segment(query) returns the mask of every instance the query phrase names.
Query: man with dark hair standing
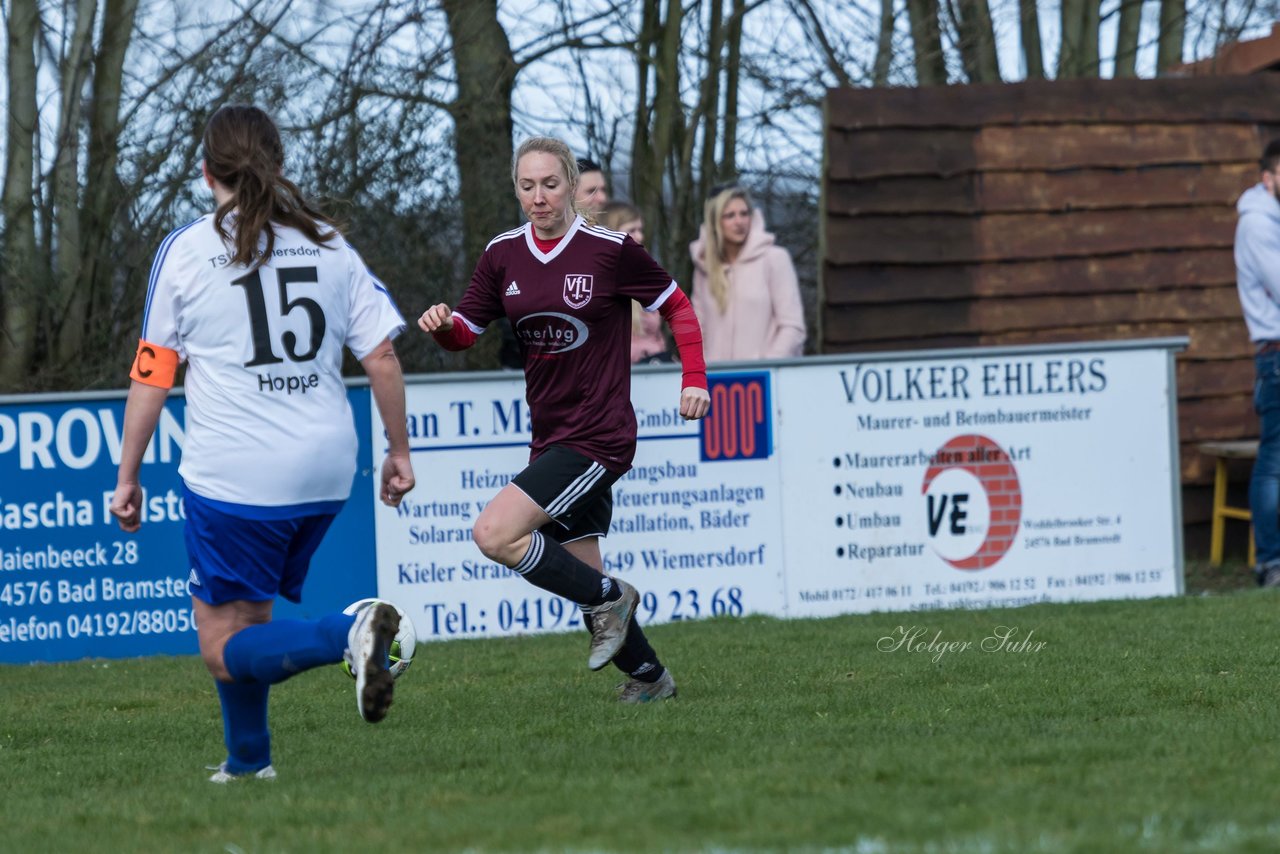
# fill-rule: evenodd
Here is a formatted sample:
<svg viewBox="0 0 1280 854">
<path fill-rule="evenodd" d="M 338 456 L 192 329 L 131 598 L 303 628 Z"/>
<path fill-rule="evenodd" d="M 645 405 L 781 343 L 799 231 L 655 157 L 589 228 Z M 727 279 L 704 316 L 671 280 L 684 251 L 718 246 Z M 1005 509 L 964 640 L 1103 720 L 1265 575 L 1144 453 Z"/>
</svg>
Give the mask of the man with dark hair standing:
<svg viewBox="0 0 1280 854">
<path fill-rule="evenodd" d="M 574 202 L 579 211 L 598 219 L 610 199 L 608 192 L 606 179 L 602 167 L 597 163 L 587 158 L 578 158 L 579 180 L 578 187 Z"/>
<path fill-rule="evenodd" d="M 1260 420 L 1260 444 L 1250 483 L 1249 498 L 1258 562 L 1254 570 L 1261 587 L 1280 587 L 1280 138 L 1267 144 L 1260 162 L 1261 182 L 1244 192 L 1237 203 L 1238 221 L 1234 244 L 1238 291 L 1255 356 L 1256 380 L 1254 388 L 1254 405 Z"/>
</svg>

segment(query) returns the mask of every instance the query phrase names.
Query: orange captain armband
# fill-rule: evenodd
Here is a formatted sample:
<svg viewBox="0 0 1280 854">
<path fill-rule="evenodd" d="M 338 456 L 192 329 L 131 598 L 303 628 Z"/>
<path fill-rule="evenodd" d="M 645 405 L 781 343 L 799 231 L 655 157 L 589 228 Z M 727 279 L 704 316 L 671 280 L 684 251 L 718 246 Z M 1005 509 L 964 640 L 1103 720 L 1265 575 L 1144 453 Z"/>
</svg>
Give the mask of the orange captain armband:
<svg viewBox="0 0 1280 854">
<path fill-rule="evenodd" d="M 157 387 L 168 389 L 173 387 L 179 362 L 179 354 L 175 351 L 140 339 L 135 358 L 130 371 L 130 378 L 138 382 Z"/>
</svg>

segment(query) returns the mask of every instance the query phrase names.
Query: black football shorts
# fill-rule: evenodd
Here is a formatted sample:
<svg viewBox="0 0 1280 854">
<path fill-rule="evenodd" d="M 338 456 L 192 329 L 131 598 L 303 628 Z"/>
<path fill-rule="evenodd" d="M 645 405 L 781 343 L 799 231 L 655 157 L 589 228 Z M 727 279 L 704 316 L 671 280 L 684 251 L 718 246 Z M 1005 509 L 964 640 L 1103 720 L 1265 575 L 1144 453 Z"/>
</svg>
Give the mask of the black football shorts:
<svg viewBox="0 0 1280 854">
<path fill-rule="evenodd" d="M 552 445 L 511 481 L 545 511 L 554 521 L 541 528 L 542 533 L 562 543 L 607 535 L 612 517 L 612 484 L 622 476 L 610 471 L 592 459 L 562 445 Z"/>
</svg>

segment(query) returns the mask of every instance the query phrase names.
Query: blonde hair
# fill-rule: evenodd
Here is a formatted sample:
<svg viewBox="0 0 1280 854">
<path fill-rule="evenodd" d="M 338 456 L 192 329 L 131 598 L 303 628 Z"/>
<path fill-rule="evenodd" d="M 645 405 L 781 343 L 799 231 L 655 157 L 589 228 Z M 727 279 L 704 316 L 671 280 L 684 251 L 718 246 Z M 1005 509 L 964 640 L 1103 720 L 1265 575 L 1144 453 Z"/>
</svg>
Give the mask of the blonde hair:
<svg viewBox="0 0 1280 854">
<path fill-rule="evenodd" d="M 601 214 L 601 224 L 606 228 L 616 231 L 621 231 L 623 226 L 631 222 L 644 219 L 641 213 L 633 204 L 621 201 L 611 201 L 606 204 Z"/>
<path fill-rule="evenodd" d="M 595 224 L 594 217 L 588 212 L 584 211 L 577 206 L 575 198 L 580 176 L 578 162 L 565 142 L 557 138 L 544 136 L 535 136 L 525 139 L 517 148 L 512 159 L 512 182 L 518 193 L 518 164 L 525 155 L 532 153 L 544 153 L 554 156 L 559 160 L 568 184 L 569 205 L 572 212 L 583 216 L 589 224 Z"/>
<path fill-rule="evenodd" d="M 610 201 L 604 208 L 601 215 L 602 225 L 610 230 L 621 231 L 623 226 L 637 220 L 643 222 L 643 216 L 637 207 L 629 203 L 621 201 Z M 642 322 L 644 312 L 639 302 L 632 300 L 632 330 L 634 336 L 644 333 Z"/>
<path fill-rule="evenodd" d="M 743 200 L 749 212 L 754 209 L 746 189 L 735 186 L 731 186 L 714 195 L 706 202 L 704 212 L 704 221 L 706 236 L 704 247 L 704 261 L 707 269 L 708 287 L 721 313 L 726 312 L 729 302 L 729 287 L 727 275 L 721 219 L 725 208 L 731 200 L 739 198 Z"/>
</svg>

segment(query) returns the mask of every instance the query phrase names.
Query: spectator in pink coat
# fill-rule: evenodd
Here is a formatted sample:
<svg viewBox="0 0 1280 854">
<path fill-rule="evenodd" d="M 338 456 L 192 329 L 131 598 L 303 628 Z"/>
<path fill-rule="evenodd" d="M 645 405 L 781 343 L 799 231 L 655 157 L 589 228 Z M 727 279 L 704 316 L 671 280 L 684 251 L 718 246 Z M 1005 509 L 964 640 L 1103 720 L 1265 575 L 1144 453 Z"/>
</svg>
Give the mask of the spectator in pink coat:
<svg viewBox="0 0 1280 854">
<path fill-rule="evenodd" d="M 715 192 L 705 205 L 705 220 L 698 239 L 689 247 L 695 267 L 692 302 L 702 328 L 707 362 L 793 357 L 802 355 L 806 334 L 804 316 L 796 273 L 789 252 L 775 244 L 774 235 L 766 230 L 762 214 L 753 208 L 746 190 L 734 185 Z"/>
</svg>

